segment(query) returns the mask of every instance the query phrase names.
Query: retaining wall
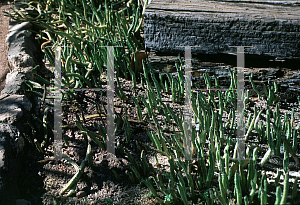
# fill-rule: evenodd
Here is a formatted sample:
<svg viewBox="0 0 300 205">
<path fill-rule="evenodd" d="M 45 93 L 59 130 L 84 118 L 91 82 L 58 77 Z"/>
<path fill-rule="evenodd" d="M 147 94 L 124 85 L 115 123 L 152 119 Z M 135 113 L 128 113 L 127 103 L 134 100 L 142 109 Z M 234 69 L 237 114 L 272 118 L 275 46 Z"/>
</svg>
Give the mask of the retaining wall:
<svg viewBox="0 0 300 205">
<path fill-rule="evenodd" d="M 30 69 L 31 69 L 38 64 L 40 52 L 32 33 L 28 30 L 33 26 L 27 22 L 19 24 L 16 21 L 10 20 L 9 34 L 6 41 L 8 45 L 8 61 L 11 72 L 7 74 L 5 88 L 1 91 L 0 100 L 0 205 L 10 204 L 26 204 L 25 200 L 21 199 L 20 191 L 23 187 L 19 187 L 19 180 L 22 175 L 23 167 L 22 163 L 24 150 L 25 140 L 21 133 L 26 131 L 29 126 L 25 124 L 27 121 L 31 111 L 32 107 L 31 103 L 22 92 L 22 82 L 26 79 L 33 80 L 33 74 Z"/>
</svg>

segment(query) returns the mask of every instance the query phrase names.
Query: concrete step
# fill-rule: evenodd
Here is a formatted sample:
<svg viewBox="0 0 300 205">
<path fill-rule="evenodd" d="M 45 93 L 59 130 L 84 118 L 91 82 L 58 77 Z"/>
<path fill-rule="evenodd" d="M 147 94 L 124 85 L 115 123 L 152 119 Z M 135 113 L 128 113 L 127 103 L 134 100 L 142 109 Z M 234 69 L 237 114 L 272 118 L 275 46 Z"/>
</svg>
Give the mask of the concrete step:
<svg viewBox="0 0 300 205">
<path fill-rule="evenodd" d="M 201 47 L 192 49 L 199 53 L 211 54 L 224 53 L 228 54 L 237 52 L 235 48 L 229 46 L 253 46 L 246 49 L 247 53 L 252 54 L 264 55 L 287 58 L 300 58 L 300 1 L 292 0 L 278 0 L 274 1 L 270 0 L 168 0 L 164 1 L 156 0 L 152 0 L 148 6 L 145 13 L 144 30 L 146 47 L 155 51 L 171 53 L 182 52 L 184 48 L 176 47 L 185 45 Z"/>
</svg>

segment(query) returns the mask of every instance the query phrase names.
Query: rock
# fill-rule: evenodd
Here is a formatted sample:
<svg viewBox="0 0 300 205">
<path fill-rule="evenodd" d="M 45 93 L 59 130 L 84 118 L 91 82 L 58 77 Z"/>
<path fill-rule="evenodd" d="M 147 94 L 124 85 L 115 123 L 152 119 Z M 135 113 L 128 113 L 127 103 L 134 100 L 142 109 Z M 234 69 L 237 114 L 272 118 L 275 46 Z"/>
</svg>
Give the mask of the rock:
<svg viewBox="0 0 300 205">
<path fill-rule="evenodd" d="M 26 67 L 30 67 L 36 64 L 37 59 L 34 59 L 34 53 L 37 53 L 37 49 L 35 39 L 31 36 L 32 33 L 26 30 L 22 30 L 15 33 L 11 36 L 7 38 L 9 47 L 8 52 L 8 59 L 10 67 L 14 69 L 18 69 Z"/>
<path fill-rule="evenodd" d="M 3 123 L 12 124 L 17 121 L 23 116 L 23 112 L 22 108 L 26 110 L 26 111 L 30 111 L 32 105 L 31 104 L 31 103 L 25 96 L 21 95 L 6 95 L 3 97 L 0 96 L 0 123 Z"/>
<path fill-rule="evenodd" d="M 25 29 L 31 28 L 32 26 L 30 22 L 25 22 L 18 24 L 14 21 L 9 21 L 12 26 L 9 31 L 10 31 L 6 39 L 8 46 L 8 55 L 7 53 L 8 62 L 11 72 L 7 74 L 5 87 L 0 94 L 8 93 L 9 94 L 15 94 L 19 93 L 21 87 L 21 83 L 26 79 L 33 80 L 33 75 L 31 70 L 34 66 L 38 64 L 39 58 L 40 58 L 37 44 L 31 32 Z"/>
<path fill-rule="evenodd" d="M 6 83 L 5 87 L 1 92 L 1 94 L 14 94 L 18 93 L 21 87 L 21 85 L 25 76 L 24 74 L 19 72 L 20 71 L 16 71 L 14 72 L 8 73 L 6 77 Z"/>
<path fill-rule="evenodd" d="M 14 39 L 16 34 L 20 31 L 26 29 L 30 29 L 32 26 L 33 25 L 29 22 L 22 22 L 24 23 L 13 25 L 9 30 L 9 34 L 7 35 L 6 42 L 7 43 L 13 42 Z M 31 32 L 27 31 L 26 31 L 27 35 L 26 36 L 28 37 L 31 36 L 27 34 L 31 34 Z"/>
<path fill-rule="evenodd" d="M 23 95 L 20 95 L 22 84 L 25 79 L 33 80 L 33 74 L 31 69 L 41 61 L 41 53 L 32 33 L 28 30 L 32 25 L 28 22 L 19 24 L 19 23 L 10 19 L 10 24 L 11 26 L 6 41 L 8 44 L 8 62 L 11 72 L 7 74 L 6 84 L 0 95 L 0 204 L 31 204 L 24 199 L 20 199 L 20 190 L 19 185 L 21 174 L 23 171 L 23 150 L 25 142 L 20 130 L 24 130 L 28 129 L 28 126 L 24 126 L 32 106 L 31 102 Z"/>
<path fill-rule="evenodd" d="M 17 144 L 22 141 L 18 140 L 20 136 L 19 132 L 15 126 L 6 124 L 0 123 L 0 204 L 13 204 L 13 200 L 18 197 L 20 192 L 18 185 L 18 180 L 20 176 L 21 164 L 22 159 L 20 157 L 21 152 L 20 152 L 23 148 L 24 144 Z M 18 151 L 16 151 L 16 147 L 20 147 Z"/>
<path fill-rule="evenodd" d="M 76 193 L 76 197 L 81 198 L 87 195 L 85 191 L 80 191 Z"/>
</svg>

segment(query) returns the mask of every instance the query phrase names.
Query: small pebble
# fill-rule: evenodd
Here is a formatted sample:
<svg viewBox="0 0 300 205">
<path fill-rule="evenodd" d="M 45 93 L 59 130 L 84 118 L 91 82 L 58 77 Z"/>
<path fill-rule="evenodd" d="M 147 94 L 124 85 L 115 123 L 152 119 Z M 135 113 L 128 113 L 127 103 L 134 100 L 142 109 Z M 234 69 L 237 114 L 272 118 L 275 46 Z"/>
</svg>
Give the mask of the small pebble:
<svg viewBox="0 0 300 205">
<path fill-rule="evenodd" d="M 85 191 L 80 191 L 76 193 L 76 197 L 80 198 L 86 196 L 87 195 Z"/>
</svg>

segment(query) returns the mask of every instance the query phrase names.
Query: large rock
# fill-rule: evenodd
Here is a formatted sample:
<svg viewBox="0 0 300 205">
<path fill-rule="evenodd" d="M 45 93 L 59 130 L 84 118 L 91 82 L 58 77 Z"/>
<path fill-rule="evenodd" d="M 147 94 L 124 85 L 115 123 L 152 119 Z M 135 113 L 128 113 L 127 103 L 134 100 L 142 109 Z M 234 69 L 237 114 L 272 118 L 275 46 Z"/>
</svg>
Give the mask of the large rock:
<svg viewBox="0 0 300 205">
<path fill-rule="evenodd" d="M 9 63 L 11 68 L 16 69 L 18 69 L 31 66 L 35 64 L 37 64 L 37 59 L 35 59 L 35 54 L 37 53 L 37 49 L 35 40 L 31 32 L 26 29 L 28 29 L 32 27 L 32 25 L 28 22 L 22 22 L 24 23 L 14 25 L 14 21 L 11 22 L 12 25 L 9 31 L 10 32 L 7 37 L 6 42 L 7 42 L 9 47 L 8 52 L 8 57 Z"/>
<path fill-rule="evenodd" d="M 191 0 L 171 0 L 167 1 L 153 0 L 147 7 L 145 14 L 144 29 L 146 47 L 161 52 L 177 52 L 184 49 L 175 46 L 201 46 L 193 49 L 199 53 L 211 54 L 224 53 L 236 53 L 236 49 L 229 46 L 254 46 L 247 49 L 249 54 L 254 54 L 288 58 L 300 58 L 300 1 L 279 0 L 275 1 L 269 0 Z"/>
<path fill-rule="evenodd" d="M 29 112 L 32 106 L 31 102 L 23 95 L 1 95 L 0 98 L 0 123 L 3 123 L 12 124 L 19 120 L 23 115 L 23 109 L 24 109 Z"/>
<path fill-rule="evenodd" d="M 18 183 L 22 167 L 22 146 L 24 146 L 24 139 L 20 135 L 20 133 L 15 126 L 6 124 L 0 123 L 0 131 L 1 129 L 0 136 L 0 203 L 5 205 L 8 204 L 14 204 L 16 198 L 18 198 L 20 193 Z"/>
<path fill-rule="evenodd" d="M 19 24 L 14 21 L 10 21 L 10 29 L 6 40 L 8 44 L 8 60 L 11 72 L 7 74 L 6 84 L 0 95 L 0 205 L 24 204 L 24 200 L 21 199 L 19 183 L 23 167 L 23 150 L 25 141 L 22 134 L 28 127 L 24 125 L 29 119 L 32 103 L 23 95 L 21 95 L 22 82 L 27 79 L 32 81 L 33 75 L 31 69 L 41 61 L 40 57 L 41 53 L 32 34 L 28 29 L 30 29 L 32 25 L 28 22 Z"/>
<path fill-rule="evenodd" d="M 26 29 L 31 29 L 32 25 L 28 22 L 24 22 L 17 25 L 15 21 L 10 21 L 11 28 L 9 29 L 9 33 L 6 39 L 8 46 L 8 62 L 11 72 L 7 74 L 6 80 L 6 84 L 4 88 L 1 92 L 1 94 L 19 94 L 22 82 L 26 79 L 33 79 L 33 75 L 30 69 L 34 66 L 38 64 L 39 59 L 37 46 L 33 36 L 31 32 Z"/>
</svg>

